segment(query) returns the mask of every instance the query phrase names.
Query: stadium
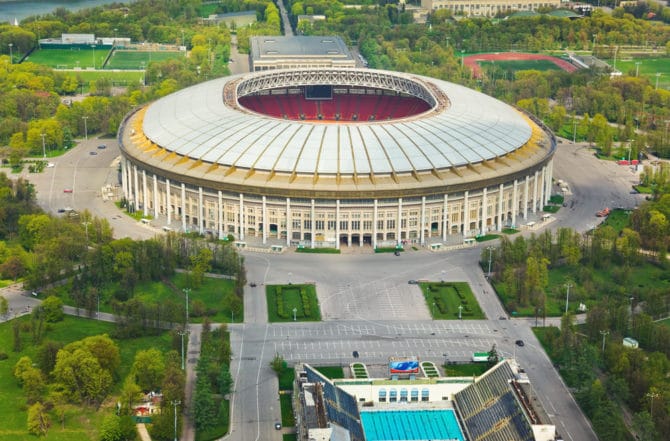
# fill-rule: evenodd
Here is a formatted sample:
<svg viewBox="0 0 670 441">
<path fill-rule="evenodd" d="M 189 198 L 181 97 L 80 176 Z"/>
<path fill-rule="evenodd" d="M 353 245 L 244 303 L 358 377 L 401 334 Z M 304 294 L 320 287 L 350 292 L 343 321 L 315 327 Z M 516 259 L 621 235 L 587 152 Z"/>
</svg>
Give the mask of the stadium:
<svg viewBox="0 0 670 441">
<path fill-rule="evenodd" d="M 526 375 L 515 363 L 506 360 L 499 363 L 479 377 L 438 377 L 420 374 L 398 375 L 374 378 L 351 378 L 331 380 L 308 364 L 297 365 L 296 370 L 297 385 L 295 389 L 299 439 L 357 441 L 436 441 L 440 440 L 451 441 L 551 441 L 561 439 L 542 405 L 532 394 L 532 387 Z"/>
<path fill-rule="evenodd" d="M 371 246 L 375 248 L 410 243 L 432 246 L 470 240 L 476 235 L 515 226 L 541 210 L 550 197 L 555 139 L 548 129 L 524 113 L 493 98 L 453 83 L 415 75 L 366 69 L 342 68 L 316 68 L 266 71 L 215 79 L 168 95 L 127 115 L 118 133 L 122 154 L 122 187 L 129 206 L 162 221 L 171 228 L 208 234 L 220 238 L 232 235 L 242 244 L 246 239 L 265 244 L 307 247 Z"/>
</svg>

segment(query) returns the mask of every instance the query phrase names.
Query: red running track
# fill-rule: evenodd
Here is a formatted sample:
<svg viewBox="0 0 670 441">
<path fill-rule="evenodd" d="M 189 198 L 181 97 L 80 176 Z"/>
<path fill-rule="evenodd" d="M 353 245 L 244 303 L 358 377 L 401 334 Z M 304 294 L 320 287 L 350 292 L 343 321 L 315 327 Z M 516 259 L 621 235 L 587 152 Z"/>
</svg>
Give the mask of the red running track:
<svg viewBox="0 0 670 441">
<path fill-rule="evenodd" d="M 573 72 L 579 69 L 570 63 L 558 58 L 546 55 L 511 52 L 505 52 L 501 53 L 477 54 L 464 57 L 463 63 L 470 68 L 475 78 L 481 76 L 481 68 L 478 62 L 485 61 L 511 61 L 534 60 L 547 60 L 553 63 L 563 70 L 569 72 Z"/>
</svg>

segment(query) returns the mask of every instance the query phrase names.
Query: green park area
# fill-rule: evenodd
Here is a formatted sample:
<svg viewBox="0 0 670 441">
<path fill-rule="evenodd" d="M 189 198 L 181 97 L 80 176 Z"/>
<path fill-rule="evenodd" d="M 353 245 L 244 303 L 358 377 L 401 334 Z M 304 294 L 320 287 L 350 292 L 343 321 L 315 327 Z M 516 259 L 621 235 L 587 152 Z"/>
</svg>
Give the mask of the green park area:
<svg viewBox="0 0 670 441">
<path fill-rule="evenodd" d="M 120 50 L 114 50 L 104 68 L 106 69 L 135 70 L 145 69 L 152 62 L 162 62 L 166 60 L 180 58 L 184 58 L 184 52 L 174 51 L 142 51 Z"/>
<path fill-rule="evenodd" d="M 289 284 L 287 285 L 266 285 L 266 293 L 268 312 L 268 321 L 273 322 L 310 321 L 319 321 L 321 320 L 315 285 L 311 284 Z"/>
<path fill-rule="evenodd" d="M 193 323 L 202 323 L 206 317 L 212 322 L 216 323 L 231 322 L 241 322 L 243 318 L 243 302 L 234 293 L 234 281 L 223 278 L 204 277 L 201 286 L 189 290 L 189 320 Z M 140 283 L 135 287 L 132 298 L 150 306 L 161 305 L 169 316 L 185 317 L 185 290 L 191 286 L 188 273 L 177 273 L 172 276 L 161 281 L 149 281 Z M 108 284 L 100 290 L 100 312 L 114 313 L 113 303 L 119 300 L 119 293 L 121 289 L 118 282 Z M 66 284 L 54 289 L 67 305 L 76 306 L 75 299 L 71 297 L 70 285 Z M 82 311 L 83 316 L 89 311 Z"/>
<path fill-rule="evenodd" d="M 420 286 L 433 319 L 440 319 L 451 320 L 460 318 L 463 319 L 486 319 L 467 282 L 421 282 Z"/>
<path fill-rule="evenodd" d="M 69 74 L 73 75 L 82 81 L 85 91 L 88 86 L 88 83 L 102 79 L 111 81 L 112 85 L 117 86 L 127 86 L 133 84 L 142 84 L 144 77 L 144 73 L 140 71 L 119 71 L 97 70 L 95 71 L 70 71 Z"/>
<path fill-rule="evenodd" d="M 44 324 L 41 340 L 36 338 L 31 316 L 25 316 L 12 321 L 0 324 L 0 346 L 4 358 L 0 360 L 0 411 L 3 415 L 0 427 L 0 441 L 32 440 L 37 438 L 27 432 L 28 408 L 24 392 L 13 373 L 14 367 L 20 358 L 26 356 L 40 364 L 40 354 L 46 342 L 54 342 L 59 345 L 65 345 L 86 337 L 106 334 L 111 335 L 114 331 L 114 324 L 66 316 L 62 321 Z M 45 436 L 38 438 L 47 441 L 85 441 L 98 438 L 98 434 L 105 417 L 113 412 L 111 407 L 116 401 L 122 385 L 123 380 L 130 372 L 136 353 L 141 350 L 156 349 L 162 352 L 170 350 L 170 333 L 164 332 L 159 335 L 115 341 L 119 348 L 120 361 L 111 390 L 110 396 L 98 410 L 95 406 L 76 403 L 56 403 L 55 398 L 44 400 L 48 410 L 46 415 L 52 423 Z M 18 335 L 21 342 L 19 351 L 10 350 L 15 346 L 15 337 L 14 322 L 19 327 Z"/>
<path fill-rule="evenodd" d="M 330 379 L 341 379 L 345 378 L 343 368 L 340 366 L 323 366 L 319 367 L 314 367 L 315 371 L 316 370 L 325 376 Z"/>
</svg>

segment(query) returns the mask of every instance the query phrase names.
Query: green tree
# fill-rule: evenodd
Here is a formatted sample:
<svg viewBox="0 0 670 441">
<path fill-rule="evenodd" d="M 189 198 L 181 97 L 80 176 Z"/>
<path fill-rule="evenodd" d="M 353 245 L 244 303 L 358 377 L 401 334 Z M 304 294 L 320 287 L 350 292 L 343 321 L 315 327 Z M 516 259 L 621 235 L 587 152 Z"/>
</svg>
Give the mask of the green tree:
<svg viewBox="0 0 670 441">
<path fill-rule="evenodd" d="M 43 310 L 45 316 L 45 320 L 50 323 L 58 322 L 63 320 L 64 316 L 63 308 L 63 304 L 62 300 L 58 297 L 54 296 L 49 296 L 42 302 L 41 307 Z"/>
<path fill-rule="evenodd" d="M 120 399 L 122 404 L 124 406 L 124 412 L 129 413 L 131 412 L 133 403 L 141 398 L 141 389 L 136 383 L 133 375 L 128 375 L 124 381 L 121 391 L 121 395 Z"/>
<path fill-rule="evenodd" d="M 197 430 L 205 430 L 213 426 L 216 422 L 217 409 L 213 398 L 210 384 L 207 380 L 207 377 L 203 375 L 198 375 L 196 382 L 194 402 L 194 421 Z"/>
<path fill-rule="evenodd" d="M 29 433 L 38 436 L 46 436 L 50 424 L 47 412 L 43 404 L 38 402 L 28 408 L 27 428 Z"/>
<path fill-rule="evenodd" d="M 284 361 L 283 357 L 276 353 L 272 360 L 271 359 L 270 365 L 272 369 L 278 376 L 282 373 L 286 366 L 285 359 Z"/>
<path fill-rule="evenodd" d="M 211 263 L 213 255 L 211 250 L 208 248 L 200 248 L 197 253 L 190 258 L 191 262 L 191 281 L 193 288 L 197 288 L 202 285 L 204 274 L 211 269 Z"/>
<path fill-rule="evenodd" d="M 103 420 L 100 428 L 99 441 L 122 441 L 124 438 L 121 429 L 121 420 L 119 416 L 112 414 L 108 414 Z"/>
<path fill-rule="evenodd" d="M 165 373 L 165 365 L 162 353 L 154 348 L 140 351 L 136 353 L 132 368 L 132 372 L 135 378 L 136 383 L 142 390 L 149 391 L 157 390 L 161 386 Z"/>
<path fill-rule="evenodd" d="M 9 308 L 9 304 L 7 300 L 4 296 L 0 296 L 0 316 L 6 317 L 8 314 Z"/>
<path fill-rule="evenodd" d="M 233 383 L 233 379 L 227 364 L 222 364 L 218 380 L 219 388 L 219 393 L 223 395 L 230 394 Z"/>
<path fill-rule="evenodd" d="M 55 381 L 59 383 L 69 398 L 72 402 L 90 404 L 97 406 L 101 403 L 109 391 L 113 383 L 111 374 L 100 366 L 100 364 L 90 351 L 81 348 L 70 352 L 67 347 L 59 351 L 53 373 Z"/>
</svg>

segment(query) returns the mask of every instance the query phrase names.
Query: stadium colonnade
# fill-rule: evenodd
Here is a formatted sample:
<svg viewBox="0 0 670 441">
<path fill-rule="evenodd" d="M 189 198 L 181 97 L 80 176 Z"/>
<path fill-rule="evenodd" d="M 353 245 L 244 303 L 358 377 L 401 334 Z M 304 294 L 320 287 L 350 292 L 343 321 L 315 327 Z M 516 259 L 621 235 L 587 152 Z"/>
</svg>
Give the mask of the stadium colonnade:
<svg viewBox="0 0 670 441">
<path fill-rule="evenodd" d="M 519 225 L 547 204 L 552 190 L 552 159 L 557 144 L 549 129 L 513 107 L 462 86 L 430 78 L 392 72 L 352 69 L 306 69 L 293 71 L 272 71 L 222 78 L 193 86 L 161 99 L 128 115 L 117 134 L 122 152 L 121 170 L 123 191 L 128 203 L 148 216 L 163 219 L 171 228 L 210 234 L 221 239 L 231 233 L 237 240 L 310 247 L 391 246 L 404 242 L 422 244 L 451 241 Z M 418 98 L 428 103 L 429 110 L 396 118 L 387 113 L 384 120 L 342 121 L 319 115 L 318 120 L 296 120 L 291 116 L 276 117 L 291 95 L 303 101 L 310 86 L 330 86 L 331 94 L 347 97 L 355 104 L 356 96 L 377 96 L 384 104 L 395 97 Z M 260 114 L 263 99 L 274 109 L 274 115 Z M 241 105 L 245 98 L 261 103 L 253 109 Z"/>
</svg>

